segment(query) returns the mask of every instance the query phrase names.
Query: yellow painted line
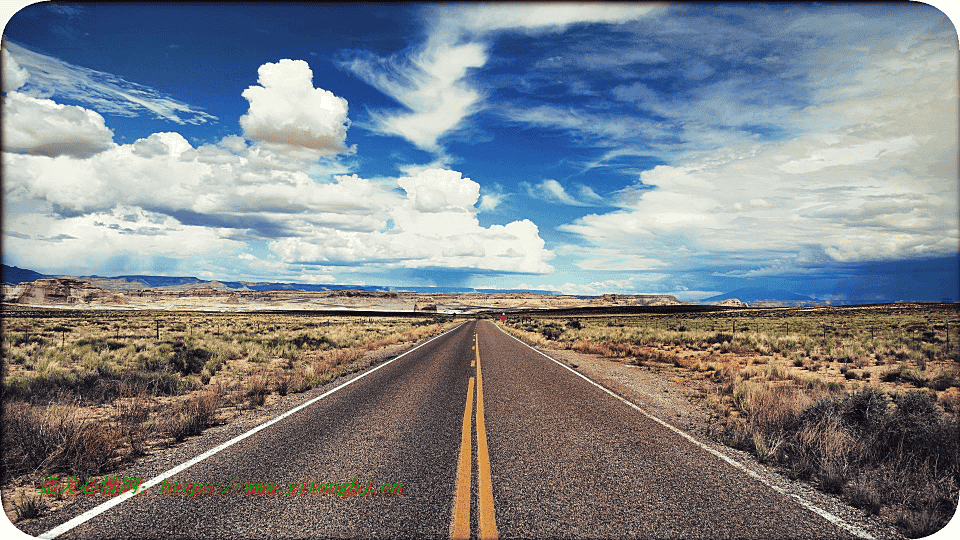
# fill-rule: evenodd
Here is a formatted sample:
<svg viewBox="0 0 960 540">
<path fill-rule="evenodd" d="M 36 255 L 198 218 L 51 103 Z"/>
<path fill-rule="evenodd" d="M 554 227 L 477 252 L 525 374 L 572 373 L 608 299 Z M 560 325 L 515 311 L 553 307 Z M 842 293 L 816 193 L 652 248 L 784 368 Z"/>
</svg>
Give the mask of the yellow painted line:
<svg viewBox="0 0 960 540">
<path fill-rule="evenodd" d="M 458 467 L 455 502 L 450 534 L 452 539 L 470 539 L 470 514 L 472 454 L 472 429 L 471 425 L 474 387 L 474 378 L 470 377 L 463 421 L 461 446 Z"/>
<path fill-rule="evenodd" d="M 475 361 L 471 361 L 471 367 L 473 367 L 477 364 L 476 363 Z"/>
<path fill-rule="evenodd" d="M 492 483 L 486 433 L 484 424 L 482 379 L 478 337 L 476 343 L 477 410 L 476 415 L 478 448 L 479 502 L 478 506 L 479 514 L 479 538 L 484 539 L 490 539 L 494 540 L 498 538 L 498 532 L 495 517 L 494 501 L 492 493 Z"/>
</svg>

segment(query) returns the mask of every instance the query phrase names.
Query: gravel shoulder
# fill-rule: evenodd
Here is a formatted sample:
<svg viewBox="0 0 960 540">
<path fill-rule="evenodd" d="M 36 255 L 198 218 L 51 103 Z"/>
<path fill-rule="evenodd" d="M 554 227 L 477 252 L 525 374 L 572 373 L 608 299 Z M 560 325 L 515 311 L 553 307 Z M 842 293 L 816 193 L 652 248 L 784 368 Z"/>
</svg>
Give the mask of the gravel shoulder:
<svg viewBox="0 0 960 540">
<path fill-rule="evenodd" d="M 878 539 L 898 539 L 903 537 L 898 531 L 878 519 L 844 503 L 840 498 L 821 492 L 808 483 L 791 479 L 778 472 L 776 468 L 759 463 L 751 454 L 728 447 L 711 439 L 713 415 L 699 403 L 700 390 L 690 381 L 671 373 L 654 368 L 635 366 L 610 359 L 569 350 L 537 349 L 630 401 L 652 415 L 687 433 L 705 445 L 736 461 L 757 474 L 768 483 L 789 495 L 794 495 L 860 529 Z"/>
</svg>

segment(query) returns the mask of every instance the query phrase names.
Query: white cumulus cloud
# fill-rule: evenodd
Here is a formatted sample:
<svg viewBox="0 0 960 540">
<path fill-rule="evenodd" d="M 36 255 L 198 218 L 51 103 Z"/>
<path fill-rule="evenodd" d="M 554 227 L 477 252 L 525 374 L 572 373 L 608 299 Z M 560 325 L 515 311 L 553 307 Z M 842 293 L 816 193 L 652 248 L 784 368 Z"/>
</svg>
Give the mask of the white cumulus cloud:
<svg viewBox="0 0 960 540">
<path fill-rule="evenodd" d="M 113 147 L 113 133 L 105 124 L 104 118 L 96 112 L 77 106 L 60 105 L 49 99 L 38 99 L 16 92 L 8 92 L 3 99 L 3 149 L 9 152 L 50 156 L 88 157 Z"/>
<path fill-rule="evenodd" d="M 547 249 L 536 225 L 527 220 L 481 228 L 476 217 L 479 185 L 455 171 L 440 169 L 427 169 L 414 176 L 397 179 L 397 183 L 406 193 L 405 197 L 385 210 L 393 222 L 393 227 L 378 231 L 348 231 L 319 226 L 308 227 L 295 237 L 278 239 L 269 245 L 285 262 L 313 264 L 377 263 L 393 267 L 418 268 L 456 268 L 481 272 L 550 273 L 554 270 L 547 262 L 554 254 Z"/>
<path fill-rule="evenodd" d="M 18 212 L 7 217 L 4 243 L 5 257 L 12 252 L 17 263 L 28 267 L 62 271 L 63 266 L 53 267 L 49 265 L 68 265 L 76 271 L 94 274 L 102 271 L 106 265 L 131 273 L 180 267 L 184 270 L 197 274 L 213 268 L 211 259 L 245 248 L 245 244 L 229 238 L 229 231 L 210 227 L 185 225 L 169 216 L 124 205 L 118 205 L 109 210 L 62 218 L 55 217 L 43 212 L 31 213 Z M 28 232 L 20 235 L 10 234 L 10 230 Z M 51 260 L 50 250 L 55 250 L 57 256 Z"/>
<path fill-rule="evenodd" d="M 306 61 L 283 59 L 276 63 L 267 63 L 261 66 L 258 71 L 260 86 L 249 86 L 242 94 L 250 103 L 249 112 L 239 119 L 245 135 L 248 139 L 309 148 L 326 152 L 344 152 L 347 127 L 350 123 L 347 116 L 348 106 L 347 101 L 322 88 L 314 88 L 312 71 Z"/>
<path fill-rule="evenodd" d="M 445 211 L 468 212 L 477 201 L 479 196 L 479 184 L 468 179 L 464 179 L 459 172 L 443 169 L 428 169 L 421 172 L 415 176 L 398 178 L 398 185 L 406 191 L 408 200 L 412 201 L 415 208 L 418 212 L 432 213 Z"/>
<path fill-rule="evenodd" d="M 4 46 L 0 55 L 2 55 L 2 90 L 5 92 L 17 90 L 26 83 L 29 77 L 29 73 L 19 65 Z"/>
<path fill-rule="evenodd" d="M 355 175 L 335 175 L 328 181 L 319 181 L 304 173 L 311 161 L 291 161 L 287 154 L 278 155 L 256 144 L 250 146 L 234 137 L 195 148 L 178 133 L 156 133 L 131 144 L 119 145 L 87 158 L 4 153 L 5 180 L 12 219 L 5 231 L 8 239 L 30 239 L 37 233 L 31 222 L 44 223 L 42 238 L 56 238 L 82 249 L 91 237 L 101 244 L 90 253 L 102 254 L 110 246 L 128 246 L 132 238 L 151 237 L 149 248 L 167 254 L 169 243 L 161 237 L 181 238 L 181 232 L 189 231 L 200 244 L 213 246 L 231 260 L 245 261 L 252 273 L 271 269 L 245 256 L 250 241 L 269 241 L 269 248 L 284 265 L 314 265 L 389 266 L 393 268 L 453 268 L 480 272 L 551 273 L 553 269 L 546 261 L 553 257 L 534 223 L 525 220 L 481 228 L 477 219 L 480 185 L 452 169 L 427 169 L 399 179 L 371 181 Z M 20 246 L 19 261 L 26 262 L 43 256 L 38 244 L 32 247 Z M 131 216 L 127 224 L 117 222 Z"/>
</svg>

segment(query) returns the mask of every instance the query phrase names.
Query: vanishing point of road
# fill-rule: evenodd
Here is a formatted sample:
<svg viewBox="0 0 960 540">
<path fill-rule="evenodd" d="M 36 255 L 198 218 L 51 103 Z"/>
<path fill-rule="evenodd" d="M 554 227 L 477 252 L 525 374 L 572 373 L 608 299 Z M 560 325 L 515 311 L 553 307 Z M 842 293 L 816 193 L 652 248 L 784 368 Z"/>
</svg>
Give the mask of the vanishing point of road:
<svg viewBox="0 0 960 540">
<path fill-rule="evenodd" d="M 854 536 L 793 497 L 781 493 L 564 366 L 508 336 L 490 321 L 470 321 L 313 400 L 254 432 L 241 435 L 174 469 L 169 479 L 224 486 L 235 478 L 278 483 L 281 495 L 212 494 L 205 496 L 161 495 L 160 476 L 137 497 L 88 497 L 82 514 L 69 521 L 44 523 L 44 538 L 173 538 L 462 537 L 487 538 L 529 537 L 844 538 Z M 353 481 L 377 492 L 383 484 L 402 484 L 402 494 L 354 496 L 288 494 L 290 484 Z"/>
</svg>

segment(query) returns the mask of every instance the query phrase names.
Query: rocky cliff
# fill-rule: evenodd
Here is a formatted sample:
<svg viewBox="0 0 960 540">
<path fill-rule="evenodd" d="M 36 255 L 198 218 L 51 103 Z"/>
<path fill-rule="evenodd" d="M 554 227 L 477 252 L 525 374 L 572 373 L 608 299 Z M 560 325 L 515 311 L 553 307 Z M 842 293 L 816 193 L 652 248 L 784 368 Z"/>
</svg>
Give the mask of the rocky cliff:
<svg viewBox="0 0 960 540">
<path fill-rule="evenodd" d="M 70 278 L 53 278 L 15 285 L 3 284 L 4 303 L 37 306 L 107 309 L 114 308 L 135 309 L 243 311 L 268 309 L 293 310 L 324 310 L 435 311 L 439 313 L 471 313 L 494 309 L 537 309 L 618 306 L 663 306 L 684 304 L 671 295 L 608 295 L 586 299 L 572 296 L 509 292 L 499 293 L 456 293 L 376 292 L 360 290 L 310 291 L 288 290 L 250 291 L 201 286 L 149 288 L 131 288 L 136 282 L 126 281 L 123 289 L 107 289 L 99 287 L 105 282 Z"/>
<path fill-rule="evenodd" d="M 625 305 L 648 306 L 680 305 L 688 303 L 682 302 L 672 295 L 657 295 L 639 294 L 635 295 L 613 294 L 604 294 L 593 299 L 590 303 L 601 305 Z"/>
<path fill-rule="evenodd" d="M 735 298 L 727 299 L 721 301 L 711 302 L 708 304 L 713 305 L 732 307 L 747 307 L 747 304 Z"/>
<path fill-rule="evenodd" d="M 125 304 L 127 300 L 124 296 L 102 289 L 84 281 L 66 278 L 45 278 L 29 283 L 23 283 L 10 287 L 4 287 L 3 294 L 3 301 L 11 303 L 37 305 L 73 305 L 98 304 Z"/>
</svg>

